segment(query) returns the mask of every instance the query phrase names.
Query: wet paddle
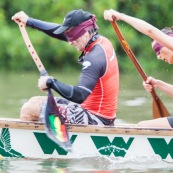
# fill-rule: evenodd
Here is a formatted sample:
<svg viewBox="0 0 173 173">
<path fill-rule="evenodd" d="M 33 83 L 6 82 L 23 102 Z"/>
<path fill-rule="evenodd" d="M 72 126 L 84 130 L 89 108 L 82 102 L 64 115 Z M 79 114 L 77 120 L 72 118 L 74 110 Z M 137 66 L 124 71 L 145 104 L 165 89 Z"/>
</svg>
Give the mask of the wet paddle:
<svg viewBox="0 0 173 173">
<path fill-rule="evenodd" d="M 47 90 L 48 96 L 45 114 L 45 128 L 47 136 L 65 150 L 71 150 L 71 145 L 68 134 L 67 128 L 65 123 L 66 119 L 60 112 L 57 106 L 52 93 L 51 89 L 49 89 Z M 45 76 L 48 75 L 48 74 L 43 65 L 34 48 L 30 40 L 25 27 L 23 23 L 22 22 L 18 22 L 19 27 L 25 43 L 40 73 L 41 76 Z"/>
<path fill-rule="evenodd" d="M 123 36 L 118 26 L 118 25 L 115 20 L 112 22 L 111 23 L 115 31 L 122 46 L 124 50 L 135 66 L 145 82 L 147 80 L 147 76 L 146 74 L 140 65 L 134 54 L 129 46 L 127 42 Z M 153 118 L 168 117 L 170 115 L 169 113 L 158 96 L 157 95 L 154 89 L 151 92 L 151 93 L 153 100 L 153 104 L 152 108 L 153 112 Z"/>
</svg>

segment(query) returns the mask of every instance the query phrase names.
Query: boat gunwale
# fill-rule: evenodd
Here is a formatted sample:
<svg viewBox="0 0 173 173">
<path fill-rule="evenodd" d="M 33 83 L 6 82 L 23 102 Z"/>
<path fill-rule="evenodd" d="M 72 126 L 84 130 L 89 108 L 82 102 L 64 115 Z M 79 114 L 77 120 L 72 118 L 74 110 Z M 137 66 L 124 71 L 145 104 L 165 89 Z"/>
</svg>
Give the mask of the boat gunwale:
<svg viewBox="0 0 173 173">
<path fill-rule="evenodd" d="M 73 124 L 67 125 L 68 132 L 81 133 L 88 133 L 107 134 L 116 134 L 135 135 L 147 135 L 166 136 L 173 136 L 173 129 L 159 128 L 135 127 L 137 125 L 133 124 L 115 124 L 115 126 L 104 126 L 86 125 L 71 125 Z M 21 121 L 20 119 L 4 118 L 0 118 L 0 128 L 8 128 L 34 130 L 45 130 L 43 122 L 31 121 Z"/>
</svg>

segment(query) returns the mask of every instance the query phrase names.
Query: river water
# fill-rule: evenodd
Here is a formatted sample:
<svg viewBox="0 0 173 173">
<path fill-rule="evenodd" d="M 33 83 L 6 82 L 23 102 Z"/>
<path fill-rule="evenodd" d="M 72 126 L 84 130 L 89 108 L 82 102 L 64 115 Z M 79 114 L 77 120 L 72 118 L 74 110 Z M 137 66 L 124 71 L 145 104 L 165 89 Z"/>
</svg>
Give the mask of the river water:
<svg viewBox="0 0 173 173">
<path fill-rule="evenodd" d="M 169 163 L 165 162 L 158 157 L 154 156 L 149 158 L 146 156 L 136 156 L 136 155 L 129 158 L 114 158 L 103 156 L 97 156 L 93 157 L 83 156 L 69 160 L 54 160 L 49 159 L 45 160 L 41 159 L 15 159 L 3 158 L 0 162 L 0 173 L 18 173 L 22 172 L 29 173 L 68 173 L 72 172 L 77 173 L 77 172 L 86 173 L 141 173 L 167 173 L 173 172 L 173 163 Z M 37 95 L 45 95 L 45 93 L 39 91 L 37 87 L 37 81 L 40 74 L 34 73 L 0 73 L 0 117 L 4 117 L 19 118 L 19 114 L 21 106 L 31 97 Z M 121 75 L 120 89 L 117 118 L 117 123 L 136 123 L 142 120 L 147 119 L 152 119 L 152 99 L 151 95 L 144 90 L 142 86 L 142 81 L 138 74 L 129 74 L 127 75 Z M 68 74 L 53 74 L 53 76 L 57 75 L 57 77 L 61 82 L 65 79 L 64 83 L 75 84 L 76 79 L 78 74 L 75 73 L 70 75 L 70 78 Z M 172 107 L 172 102 L 171 98 L 157 91 L 158 95 L 169 111 Z"/>
<path fill-rule="evenodd" d="M 146 156 L 132 157 L 128 159 L 122 158 L 113 158 L 102 156 L 100 157 L 82 157 L 70 160 L 42 160 L 36 159 L 38 160 L 24 159 L 4 159 L 0 161 L 0 172 L 3 173 L 7 172 L 16 173 L 23 173 L 21 172 L 30 173 L 37 173 L 41 172 L 46 173 L 101 173 L 168 173 L 173 172 L 173 164 L 171 163 L 167 163 L 163 161 L 158 157 L 148 158 Z"/>
</svg>

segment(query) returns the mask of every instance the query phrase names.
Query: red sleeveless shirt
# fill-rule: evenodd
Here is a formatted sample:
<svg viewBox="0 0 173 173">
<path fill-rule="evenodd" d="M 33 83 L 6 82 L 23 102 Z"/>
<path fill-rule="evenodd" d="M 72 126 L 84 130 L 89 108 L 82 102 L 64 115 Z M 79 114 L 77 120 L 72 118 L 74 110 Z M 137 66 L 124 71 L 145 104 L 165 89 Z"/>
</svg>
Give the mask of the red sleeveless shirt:
<svg viewBox="0 0 173 173">
<path fill-rule="evenodd" d="M 119 73 L 118 64 L 114 49 L 110 41 L 104 37 L 101 36 L 89 46 L 86 51 L 86 54 L 90 52 L 92 50 L 93 46 L 97 44 L 101 47 L 105 54 L 106 60 L 106 69 L 105 74 L 101 77 L 99 79 L 93 91 L 81 105 L 82 107 L 86 109 L 90 112 L 101 117 L 108 119 L 113 119 L 116 117 L 117 107 L 118 96 L 119 86 Z"/>
</svg>

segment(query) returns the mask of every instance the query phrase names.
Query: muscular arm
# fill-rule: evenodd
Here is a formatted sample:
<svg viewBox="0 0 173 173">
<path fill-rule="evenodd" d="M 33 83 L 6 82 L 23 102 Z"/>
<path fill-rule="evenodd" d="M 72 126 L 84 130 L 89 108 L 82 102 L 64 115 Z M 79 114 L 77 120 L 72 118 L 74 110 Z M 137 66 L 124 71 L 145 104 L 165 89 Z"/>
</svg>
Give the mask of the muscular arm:
<svg viewBox="0 0 173 173">
<path fill-rule="evenodd" d="M 155 86 L 153 87 L 157 88 L 170 96 L 173 97 L 173 85 L 172 85 L 160 80 L 156 80 Z"/>
<path fill-rule="evenodd" d="M 53 89 L 57 92 L 63 97 L 67 99 L 76 103 L 81 103 L 87 98 L 91 91 L 81 87 L 77 86 L 72 86 L 65 84 L 62 83 L 55 79 L 49 78 L 46 83 L 48 87 Z"/>
<path fill-rule="evenodd" d="M 56 29 L 60 27 L 62 25 L 60 25 L 53 23 L 43 21 L 31 18 L 30 17 L 27 21 L 26 25 L 33 28 L 37 29 L 52 37 L 63 41 L 67 41 L 67 39 L 65 35 L 63 34 L 58 34 L 58 35 L 53 33 Z"/>
<path fill-rule="evenodd" d="M 121 20 L 122 20 L 129 24 L 139 31 L 140 32 L 144 34 L 157 41 L 158 42 L 171 50 L 173 50 L 173 38 L 164 33 L 160 30 L 152 25 L 140 19 L 138 19 L 134 17 L 129 16 L 125 14 L 122 14 L 121 12 L 120 19 Z"/>
<path fill-rule="evenodd" d="M 158 88 L 158 89 L 172 97 L 173 97 L 173 85 L 169 84 L 165 82 L 154 78 L 150 76 L 149 76 L 145 82 L 143 82 L 143 85 L 145 89 L 149 92 L 151 92 L 153 88 Z"/>
<path fill-rule="evenodd" d="M 87 97 L 91 94 L 99 79 L 101 77 L 104 75 L 106 68 L 106 58 L 104 53 L 100 46 L 96 48 L 96 49 L 85 56 L 85 61 L 83 61 L 82 66 L 83 66 L 79 80 L 77 86 L 72 86 L 65 84 L 64 84 L 59 81 L 55 79 L 49 78 L 46 83 L 48 87 L 53 89 L 57 92 L 63 97 L 69 100 L 77 103 L 81 103 L 85 101 Z"/>
<path fill-rule="evenodd" d="M 157 41 L 158 42 L 171 50 L 173 50 L 173 38 L 164 33 L 160 30 L 148 23 L 143 20 L 127 15 L 111 9 L 112 10 L 105 10 L 104 14 L 104 18 L 107 20 L 112 21 L 114 16 L 116 19 L 117 20 L 121 20 L 129 24 L 137 30 L 142 33 Z"/>
</svg>

